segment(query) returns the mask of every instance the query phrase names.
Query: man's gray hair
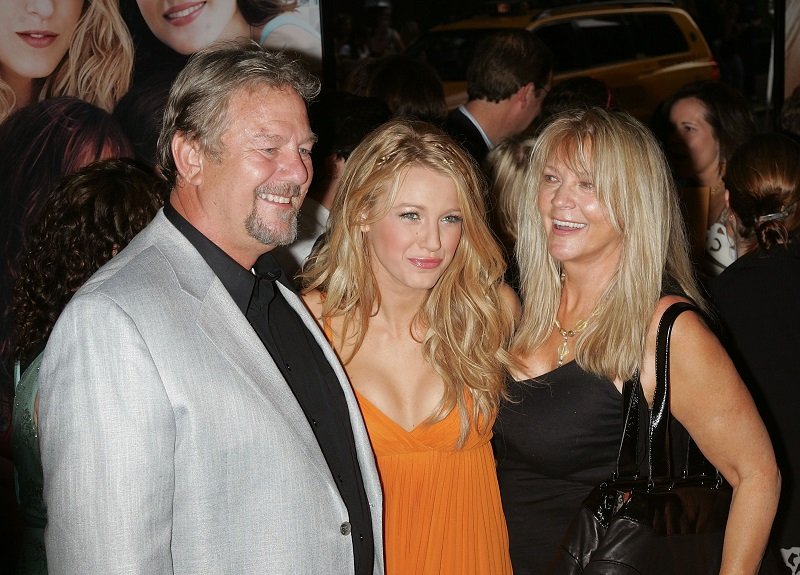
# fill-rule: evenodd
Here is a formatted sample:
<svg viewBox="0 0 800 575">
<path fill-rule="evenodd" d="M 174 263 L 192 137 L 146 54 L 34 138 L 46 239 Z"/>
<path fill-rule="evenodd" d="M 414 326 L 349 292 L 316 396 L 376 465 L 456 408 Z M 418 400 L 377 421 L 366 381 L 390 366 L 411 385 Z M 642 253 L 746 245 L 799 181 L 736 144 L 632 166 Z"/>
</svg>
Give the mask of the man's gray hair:
<svg viewBox="0 0 800 575">
<path fill-rule="evenodd" d="M 242 90 L 264 85 L 280 89 L 293 90 L 303 98 L 307 104 L 320 93 L 320 81 L 308 72 L 300 61 L 284 53 L 267 50 L 254 41 L 242 38 L 216 42 L 192 55 L 172 85 L 166 106 L 161 130 L 158 141 L 159 168 L 171 187 L 175 185 L 178 174 L 171 147 L 172 138 L 178 133 L 198 143 L 202 151 L 215 159 L 221 156 L 220 140 L 228 124 L 228 106 L 232 96 Z"/>
</svg>

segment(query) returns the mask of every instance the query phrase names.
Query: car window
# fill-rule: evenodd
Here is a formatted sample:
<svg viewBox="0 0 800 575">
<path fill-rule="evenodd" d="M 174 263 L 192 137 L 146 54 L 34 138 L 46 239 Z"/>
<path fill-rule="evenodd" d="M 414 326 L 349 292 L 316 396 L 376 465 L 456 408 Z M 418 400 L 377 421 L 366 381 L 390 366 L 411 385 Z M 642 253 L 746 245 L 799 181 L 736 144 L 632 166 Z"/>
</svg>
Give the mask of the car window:
<svg viewBox="0 0 800 575">
<path fill-rule="evenodd" d="M 657 57 L 689 51 L 689 46 L 680 28 L 669 14 L 639 14 L 635 15 L 605 15 L 573 19 L 569 21 L 537 27 L 534 31 L 554 52 L 556 59 L 556 70 L 561 73 L 608 65 L 642 58 Z"/>
<path fill-rule="evenodd" d="M 585 44 L 590 47 L 589 54 L 592 66 L 599 66 L 636 59 L 636 52 L 628 27 L 622 16 L 605 15 L 588 18 L 578 18 L 574 20 L 574 26 L 584 38 Z"/>
<path fill-rule="evenodd" d="M 552 51 L 555 61 L 555 69 L 559 74 L 589 68 L 589 60 L 582 36 L 574 31 L 571 22 L 563 22 L 544 26 L 535 29 L 535 33 Z"/>
<path fill-rule="evenodd" d="M 636 23 L 632 28 L 636 38 L 636 46 L 643 57 L 657 57 L 686 52 L 690 50 L 687 40 L 675 20 L 669 14 L 639 14 L 632 20 Z"/>
</svg>

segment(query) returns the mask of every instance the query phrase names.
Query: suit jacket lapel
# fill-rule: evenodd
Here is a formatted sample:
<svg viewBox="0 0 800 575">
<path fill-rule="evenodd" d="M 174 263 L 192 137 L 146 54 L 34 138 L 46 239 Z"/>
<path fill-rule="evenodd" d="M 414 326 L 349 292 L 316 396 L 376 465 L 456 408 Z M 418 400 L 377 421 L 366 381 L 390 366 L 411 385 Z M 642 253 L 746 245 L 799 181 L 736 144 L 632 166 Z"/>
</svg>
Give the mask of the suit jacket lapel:
<svg viewBox="0 0 800 575">
<path fill-rule="evenodd" d="M 293 432 L 299 438 L 299 442 L 323 475 L 333 482 L 329 469 L 305 415 L 277 366 L 250 324 L 238 308 L 220 281 L 215 278 L 204 299 L 197 321 L 200 328 L 214 345 L 238 371 L 243 382 L 251 387 L 268 402 L 275 406 L 286 421 L 287 431 Z"/>
<path fill-rule="evenodd" d="M 381 489 L 375 465 L 374 454 L 358 403 L 346 373 L 333 349 L 325 337 L 323 332 L 300 298 L 296 295 L 294 291 L 276 281 L 286 300 L 301 318 L 320 346 L 326 358 L 330 363 L 339 381 L 347 403 L 350 415 L 351 427 L 353 432 L 364 484 L 369 500 L 377 505 L 377 509 L 381 509 Z M 373 523 L 379 520 L 373 517 Z"/>
</svg>

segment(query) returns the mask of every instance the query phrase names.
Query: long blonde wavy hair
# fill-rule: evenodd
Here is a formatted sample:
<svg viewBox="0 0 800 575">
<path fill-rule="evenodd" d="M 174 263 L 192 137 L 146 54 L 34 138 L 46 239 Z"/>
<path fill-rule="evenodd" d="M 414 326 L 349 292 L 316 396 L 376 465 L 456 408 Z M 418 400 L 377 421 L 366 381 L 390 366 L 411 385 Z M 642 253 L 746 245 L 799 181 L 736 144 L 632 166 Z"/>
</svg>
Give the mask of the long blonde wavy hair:
<svg viewBox="0 0 800 575">
<path fill-rule="evenodd" d="M 39 100 L 56 96 L 74 96 L 111 112 L 119 99 L 127 92 L 131 81 L 134 59 L 134 48 L 130 33 L 120 14 L 117 0 L 86 0 L 67 52 L 52 74 L 45 79 L 39 95 Z M 0 77 L 0 121 L 6 118 L 16 104 L 15 94 L 9 85 Z"/>
<path fill-rule="evenodd" d="M 531 168 L 519 197 L 516 254 L 520 268 L 523 315 L 512 345 L 512 353 L 523 355 L 543 344 L 551 333 L 561 297 L 561 265 L 548 253 L 545 229 L 537 205 L 537 194 L 548 161 L 557 156 L 572 170 L 593 182 L 599 202 L 605 207 L 611 225 L 622 237 L 622 253 L 618 269 L 598 300 L 595 318 L 577 338 L 575 350 L 576 361 L 586 371 L 612 379 L 629 379 L 640 368 L 646 333 L 656 306 L 665 289 L 684 293 L 703 309 L 707 308 L 698 288 L 689 255 L 685 230 L 669 166 L 655 137 L 647 127 L 625 112 L 611 112 L 593 107 L 588 110 L 567 112 L 552 121 L 537 137 L 531 152 Z"/>
<path fill-rule="evenodd" d="M 327 242 L 307 263 L 301 276 L 304 294 L 318 288 L 324 295 L 322 317 L 344 316 L 339 349 L 347 342 L 353 344 L 351 356 L 342 358 L 346 365 L 363 343 L 369 320 L 381 306 L 380 290 L 372 270 L 370 256 L 362 227 L 382 219 L 391 207 L 407 170 L 413 166 L 428 169 L 452 179 L 456 186 L 462 218 L 462 237 L 452 261 L 439 280 L 427 295 L 411 326 L 411 335 L 422 342 L 424 356 L 445 383 L 444 395 L 430 421 L 440 421 L 456 407 L 461 417 L 461 431 L 458 444 L 462 445 L 470 428 L 491 425 L 503 394 L 505 373 L 511 361 L 507 349 L 513 330 L 513 315 L 499 294 L 505 266 L 501 251 L 484 218 L 484 181 L 476 164 L 450 137 L 433 125 L 417 121 L 395 120 L 386 123 L 367 136 L 348 159 L 328 221 Z M 468 410 L 467 394 L 472 396 L 472 412 Z"/>
</svg>

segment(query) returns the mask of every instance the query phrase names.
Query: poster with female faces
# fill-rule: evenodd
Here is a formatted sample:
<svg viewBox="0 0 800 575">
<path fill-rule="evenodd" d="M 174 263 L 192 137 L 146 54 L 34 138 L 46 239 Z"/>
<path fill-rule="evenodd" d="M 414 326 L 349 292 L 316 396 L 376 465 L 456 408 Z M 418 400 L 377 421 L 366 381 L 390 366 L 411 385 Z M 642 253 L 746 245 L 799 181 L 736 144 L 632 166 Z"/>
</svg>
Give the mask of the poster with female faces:
<svg viewBox="0 0 800 575">
<path fill-rule="evenodd" d="M 296 51 L 314 74 L 322 75 L 322 48 L 319 0 L 3 0 L 0 4 L 0 122 L 20 107 L 54 96 L 75 96 L 110 112 L 128 90 L 132 82 L 154 70 L 175 69 L 171 62 L 178 62 L 178 69 L 187 56 L 219 39 L 248 37 L 272 49 Z"/>
<path fill-rule="evenodd" d="M 0 122 L 15 110 L 34 102 L 54 96 L 74 96 L 109 111 L 128 88 L 133 64 L 133 47 L 128 30 L 120 15 L 117 0 L 3 0 L 0 4 Z"/>
<path fill-rule="evenodd" d="M 320 29 L 320 12 L 318 0 L 205 0 L 197 1 L 175 0 L 136 0 L 140 14 L 152 34 L 162 43 L 178 54 L 189 55 L 207 46 L 216 40 L 240 37 L 248 37 L 269 48 L 295 51 L 306 61 L 311 71 L 317 73 L 321 72 L 322 48 Z"/>
</svg>

